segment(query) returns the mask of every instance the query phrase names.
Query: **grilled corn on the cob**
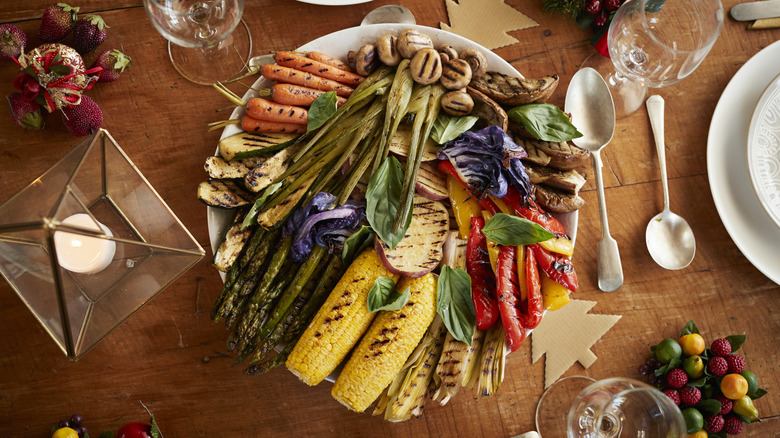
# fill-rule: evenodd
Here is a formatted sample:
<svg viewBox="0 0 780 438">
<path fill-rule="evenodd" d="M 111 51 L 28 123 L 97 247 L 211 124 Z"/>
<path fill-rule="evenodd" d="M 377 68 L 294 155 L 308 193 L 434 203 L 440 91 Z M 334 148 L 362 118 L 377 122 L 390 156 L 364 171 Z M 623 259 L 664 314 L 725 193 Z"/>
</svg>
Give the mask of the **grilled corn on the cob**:
<svg viewBox="0 0 780 438">
<path fill-rule="evenodd" d="M 409 287 L 411 294 L 410 299 L 404 307 L 395 311 L 383 311 L 379 313 L 353 353 L 335 383 L 332 392 L 334 398 L 349 408 L 362 413 L 380 394 L 390 383 L 422 338 L 436 313 L 436 280 L 434 275 L 430 273 L 422 277 L 414 279 L 402 278 L 396 288 L 402 291 Z"/>
<path fill-rule="evenodd" d="M 383 276 L 397 280 L 398 276 L 387 270 L 373 248 L 362 252 L 348 268 L 297 343 L 286 361 L 287 368 L 309 386 L 318 384 L 334 371 L 370 325 L 375 315 L 368 312 L 367 305 L 367 294 L 377 278 Z"/>
</svg>

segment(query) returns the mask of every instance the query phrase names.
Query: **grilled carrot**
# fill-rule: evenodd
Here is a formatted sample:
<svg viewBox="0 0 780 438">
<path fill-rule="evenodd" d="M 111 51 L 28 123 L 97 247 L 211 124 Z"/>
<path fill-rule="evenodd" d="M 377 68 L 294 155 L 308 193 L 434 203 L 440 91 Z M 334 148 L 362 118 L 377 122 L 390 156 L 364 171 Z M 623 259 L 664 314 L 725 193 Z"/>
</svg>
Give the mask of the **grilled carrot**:
<svg viewBox="0 0 780 438">
<path fill-rule="evenodd" d="M 304 134 L 306 131 L 306 125 L 289 123 L 273 122 L 255 119 L 248 116 L 243 116 L 241 126 L 244 131 L 251 132 L 281 133 Z"/>
<path fill-rule="evenodd" d="M 270 97 L 272 101 L 279 104 L 288 105 L 302 106 L 306 107 L 311 105 L 319 96 L 326 92 L 302 86 L 286 83 L 277 83 L 270 88 L 258 90 L 261 97 Z M 347 99 L 338 95 L 337 105 L 339 106 L 345 103 Z"/>
<path fill-rule="evenodd" d="M 334 91 L 340 96 L 349 97 L 355 89 L 353 88 L 332 80 L 326 79 L 310 73 L 283 66 L 271 64 L 266 64 L 261 67 L 261 73 L 263 77 L 272 80 L 304 86 L 322 91 Z"/>
<path fill-rule="evenodd" d="M 323 53 L 315 51 L 307 52 L 305 57 L 327 64 L 344 71 L 349 72 L 354 72 L 355 70 L 344 62 L 338 59 Z"/>
<path fill-rule="evenodd" d="M 275 122 L 301 124 L 306 125 L 308 120 L 308 111 L 300 107 L 289 105 L 283 105 L 272 102 L 262 98 L 257 97 L 255 98 L 250 98 L 246 105 L 246 111 L 249 116 L 255 119 Z"/>
<path fill-rule="evenodd" d="M 365 78 L 357 74 L 341 70 L 328 64 L 318 61 L 290 52 L 277 52 L 275 55 L 275 60 L 278 65 L 289 67 L 314 74 L 324 78 L 336 81 L 345 84 L 353 86 L 359 85 Z"/>
</svg>

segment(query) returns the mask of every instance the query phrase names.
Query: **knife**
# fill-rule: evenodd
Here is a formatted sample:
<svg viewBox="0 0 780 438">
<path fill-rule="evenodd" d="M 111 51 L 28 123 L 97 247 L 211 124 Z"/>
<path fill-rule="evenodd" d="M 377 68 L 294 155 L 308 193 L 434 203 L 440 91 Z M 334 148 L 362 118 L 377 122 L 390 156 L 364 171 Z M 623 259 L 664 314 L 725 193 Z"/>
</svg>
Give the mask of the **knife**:
<svg viewBox="0 0 780 438">
<path fill-rule="evenodd" d="M 759 19 L 780 17 L 780 0 L 761 0 L 763 1 L 758 1 L 739 4 L 734 6 L 730 10 L 730 14 L 732 18 L 738 21 L 750 21 Z"/>
</svg>

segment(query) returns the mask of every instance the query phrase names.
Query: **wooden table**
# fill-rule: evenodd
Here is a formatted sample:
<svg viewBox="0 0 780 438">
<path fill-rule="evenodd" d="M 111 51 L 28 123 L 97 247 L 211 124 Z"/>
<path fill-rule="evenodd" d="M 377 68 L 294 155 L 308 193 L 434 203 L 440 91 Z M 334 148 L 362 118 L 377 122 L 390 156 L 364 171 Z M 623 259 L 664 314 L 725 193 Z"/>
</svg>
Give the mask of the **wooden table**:
<svg viewBox="0 0 780 438">
<path fill-rule="evenodd" d="M 80 360 L 70 363 L 5 282 L 0 282 L 0 436 L 45 437 L 58 420 L 80 412 L 94 436 L 129 422 L 148 419 L 137 401 L 141 400 L 153 411 L 166 437 L 212 436 L 512 436 L 532 429 L 535 405 L 543 390 L 544 360 L 531 364 L 530 342 L 509 356 L 505 381 L 497 396 L 482 399 L 464 390 L 444 408 L 429 403 L 422 418 L 396 424 L 345 409 L 330 397 L 330 383 L 308 388 L 283 368 L 261 377 L 246 377 L 225 353 L 226 331 L 209 320 L 208 311 L 222 283 L 206 257 Z M 744 332 L 749 335 L 742 352 L 769 394 L 756 403 L 765 422 L 747 427 L 743 436 L 780 436 L 780 376 L 778 346 L 780 327 L 780 288 L 751 265 L 729 237 L 715 209 L 707 180 L 706 141 L 711 115 L 727 82 L 752 55 L 780 38 L 780 30 L 749 31 L 728 17 L 719 40 L 698 70 L 682 83 L 654 91 L 666 99 L 666 134 L 672 208 L 691 223 L 699 246 L 693 264 L 681 271 L 667 271 L 654 264 L 644 245 L 645 223 L 663 207 L 659 169 L 645 109 L 619 121 L 613 141 L 603 154 L 612 234 L 620 246 L 626 282 L 618 292 L 606 295 L 596 288 L 596 245 L 600 236 L 596 194 L 591 180 L 582 193 L 588 204 L 581 210 L 576 256 L 581 287 L 575 298 L 599 301 L 592 312 L 624 316 L 591 350 L 600 358 L 586 371 L 577 363 L 565 375 L 638 377 L 637 367 L 650 355 L 648 347 L 664 337 L 675 337 L 687 321 L 693 318 L 707 339 Z M 133 65 L 117 83 L 100 84 L 88 93 L 103 107 L 104 125 L 210 255 L 205 209 L 194 197 L 205 157 L 213 153 L 219 134 L 206 132 L 206 123 L 225 117 L 225 101 L 214 92 L 181 79 L 168 61 L 165 40 L 154 30 L 138 0 L 87 0 L 79 2 L 83 12 L 99 12 L 111 27 L 104 48 L 121 47 L 133 58 Z M 582 30 L 562 16 L 544 13 L 540 1 L 506 0 L 541 25 L 510 33 L 521 41 L 495 51 L 531 78 L 557 72 L 562 82 L 552 102 L 562 104 L 566 85 L 590 51 L 591 30 Z M 295 47 L 324 34 L 359 24 L 364 14 L 388 0 L 343 7 L 326 7 L 291 1 L 249 1 L 244 16 L 253 34 L 256 54 Z M 0 202 L 8 199 L 82 140 L 68 135 L 57 114 L 51 114 L 45 131 L 26 132 L 14 126 L 8 116 L 0 117 Z M 34 0 L 0 4 L 0 22 L 13 22 L 28 33 L 31 45 L 37 45 L 39 18 L 48 1 Z M 421 24 L 435 27 L 448 20 L 444 1 L 404 0 Z M 1 94 L 10 95 L 16 66 L 6 63 L 0 66 Z M 738 1 L 724 0 L 726 11 Z"/>
</svg>

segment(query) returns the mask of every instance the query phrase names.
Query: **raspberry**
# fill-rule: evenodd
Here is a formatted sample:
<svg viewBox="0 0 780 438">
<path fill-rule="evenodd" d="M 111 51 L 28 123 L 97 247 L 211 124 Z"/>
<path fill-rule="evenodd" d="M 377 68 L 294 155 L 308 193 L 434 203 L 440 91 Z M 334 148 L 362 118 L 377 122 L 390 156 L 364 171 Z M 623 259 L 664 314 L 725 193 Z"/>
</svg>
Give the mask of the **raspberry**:
<svg viewBox="0 0 780 438">
<path fill-rule="evenodd" d="M 738 435 L 742 430 L 742 423 L 737 417 L 733 416 L 726 416 L 725 419 L 725 424 L 723 429 L 727 434 L 732 435 Z"/>
<path fill-rule="evenodd" d="M 724 338 L 719 338 L 714 341 L 711 346 L 711 351 L 718 356 L 727 357 L 731 352 L 731 344 Z"/>
<path fill-rule="evenodd" d="M 715 415 L 707 418 L 706 420 L 707 424 L 707 431 L 711 433 L 717 433 L 722 431 L 724 427 L 725 421 L 723 416 L 719 415 Z"/>
<path fill-rule="evenodd" d="M 667 375 L 667 384 L 671 387 L 677 389 L 682 388 L 686 384 L 688 380 L 688 375 L 681 369 L 677 368 L 670 371 Z"/>
<path fill-rule="evenodd" d="M 728 365 L 729 372 L 739 374 L 744 370 L 746 364 L 745 359 L 741 356 L 736 354 L 732 354 L 726 357 Z"/>
<path fill-rule="evenodd" d="M 721 409 L 719 413 L 720 416 L 725 415 L 732 411 L 733 404 L 732 400 L 729 399 L 722 395 L 719 395 L 714 398 L 720 402 L 721 402 Z"/>
<path fill-rule="evenodd" d="M 680 390 L 680 399 L 683 404 L 690 406 L 695 406 L 701 399 L 701 392 L 698 388 L 692 387 L 685 387 Z"/>
<path fill-rule="evenodd" d="M 728 370 L 728 364 L 725 358 L 717 356 L 710 359 L 707 366 L 709 371 L 716 376 L 722 376 L 726 374 Z"/>
<path fill-rule="evenodd" d="M 681 400 L 680 393 L 675 389 L 667 389 L 663 391 L 672 401 L 673 401 L 675 405 L 679 406 L 681 402 Z"/>
</svg>

